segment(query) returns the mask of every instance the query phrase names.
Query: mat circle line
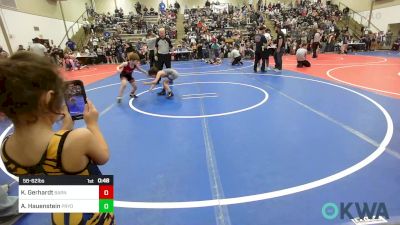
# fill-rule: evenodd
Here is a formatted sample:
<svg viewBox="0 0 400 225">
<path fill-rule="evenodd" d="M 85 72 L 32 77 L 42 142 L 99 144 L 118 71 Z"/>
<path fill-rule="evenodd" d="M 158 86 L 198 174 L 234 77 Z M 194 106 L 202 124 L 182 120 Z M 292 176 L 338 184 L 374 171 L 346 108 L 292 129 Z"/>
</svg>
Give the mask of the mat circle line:
<svg viewBox="0 0 400 225">
<path fill-rule="evenodd" d="M 261 76 L 283 77 L 284 78 L 298 79 L 320 83 L 342 89 L 357 95 L 367 100 L 379 109 L 385 117 L 387 125 L 387 128 L 385 136 L 376 150 L 367 157 L 354 165 L 327 177 L 307 183 L 292 187 L 265 193 L 228 198 L 193 201 L 169 202 L 137 202 L 114 200 L 114 207 L 129 208 L 152 209 L 192 208 L 207 207 L 248 203 L 258 201 L 270 199 L 289 195 L 309 190 L 334 182 L 352 174 L 360 170 L 374 161 L 383 153 L 393 137 L 393 121 L 390 115 L 385 108 L 374 100 L 367 96 L 354 90 L 335 84 L 319 80 L 285 75 L 261 74 Z M 12 129 L 12 125 L 11 125 L 3 131 L 0 136 L 0 142 L 2 142 L 9 131 Z M 18 177 L 11 174 L 6 170 L 2 161 L 0 163 L 0 168 L 8 175 L 18 181 Z M 115 83 L 101 87 L 103 88 L 115 85 Z M 244 73 L 247 74 L 255 74 L 253 73 Z"/>
<path fill-rule="evenodd" d="M 360 66 L 393 66 L 398 64 L 384 64 L 382 65 L 372 64 L 370 65 L 353 65 L 337 67 L 331 69 L 326 72 L 327 76 L 332 79 L 341 83 L 357 87 L 382 93 L 395 95 L 400 96 L 400 93 L 397 93 L 383 90 L 369 87 L 361 85 L 356 84 L 342 80 L 332 75 L 332 72 L 336 70 L 347 68 L 355 67 Z"/>
<path fill-rule="evenodd" d="M 258 87 L 251 85 L 241 83 L 227 82 L 193 82 L 191 83 L 182 83 L 171 85 L 170 86 L 192 85 L 193 84 L 228 84 L 244 86 L 249 87 L 256 89 L 260 91 L 264 94 L 264 98 L 259 102 L 258 103 L 248 107 L 241 109 L 223 113 L 209 114 L 194 116 L 180 115 L 182 116 L 174 115 L 167 115 L 154 113 L 150 113 L 139 109 L 134 106 L 134 99 L 130 99 L 129 104 L 130 108 L 135 111 L 142 114 L 150 116 L 164 118 L 185 119 L 193 119 L 204 118 L 217 117 L 230 115 L 239 113 L 251 110 L 260 106 L 266 102 L 267 102 L 269 96 L 267 92 L 264 90 Z M 136 95 L 140 96 L 144 94 L 150 92 L 147 90 Z M 156 88 L 160 90 L 161 87 Z"/>
</svg>

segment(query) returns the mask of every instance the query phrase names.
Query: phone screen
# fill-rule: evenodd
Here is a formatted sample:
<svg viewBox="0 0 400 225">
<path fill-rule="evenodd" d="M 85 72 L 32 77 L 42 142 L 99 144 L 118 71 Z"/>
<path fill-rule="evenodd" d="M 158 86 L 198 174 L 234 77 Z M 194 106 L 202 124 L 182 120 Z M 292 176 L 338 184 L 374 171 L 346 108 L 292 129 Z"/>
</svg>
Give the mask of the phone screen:
<svg viewBox="0 0 400 225">
<path fill-rule="evenodd" d="M 73 120 L 78 120 L 83 118 L 83 114 L 86 102 L 86 96 L 83 84 L 81 81 L 68 81 L 67 83 L 66 81 L 66 86 L 65 95 L 64 93 L 66 104 L 67 106 L 70 114 Z"/>
</svg>

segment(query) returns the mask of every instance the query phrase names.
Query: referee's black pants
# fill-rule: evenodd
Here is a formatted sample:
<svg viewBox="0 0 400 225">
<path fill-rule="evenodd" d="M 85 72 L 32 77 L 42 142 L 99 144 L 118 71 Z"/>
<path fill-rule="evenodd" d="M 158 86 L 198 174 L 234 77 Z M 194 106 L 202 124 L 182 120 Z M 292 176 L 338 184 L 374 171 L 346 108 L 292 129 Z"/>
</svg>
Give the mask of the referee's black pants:
<svg viewBox="0 0 400 225">
<path fill-rule="evenodd" d="M 154 66 L 155 64 L 155 51 L 154 50 L 150 50 L 149 52 L 149 56 L 150 68 Z"/>
<path fill-rule="evenodd" d="M 262 72 L 266 71 L 265 70 L 266 61 L 268 65 L 269 60 L 269 56 L 267 51 L 263 50 L 265 51 L 256 51 L 255 53 L 254 70 L 255 71 L 257 71 L 257 68 L 260 60 L 262 60 L 261 69 Z"/>
<path fill-rule="evenodd" d="M 320 44 L 319 42 L 313 42 L 312 45 L 312 51 L 313 53 L 312 58 L 317 58 L 318 57 L 317 54 L 317 50 Z"/>
<path fill-rule="evenodd" d="M 162 70 L 165 63 L 166 68 L 171 68 L 171 54 L 158 54 L 157 57 L 158 57 L 157 68 L 160 70 Z"/>
</svg>

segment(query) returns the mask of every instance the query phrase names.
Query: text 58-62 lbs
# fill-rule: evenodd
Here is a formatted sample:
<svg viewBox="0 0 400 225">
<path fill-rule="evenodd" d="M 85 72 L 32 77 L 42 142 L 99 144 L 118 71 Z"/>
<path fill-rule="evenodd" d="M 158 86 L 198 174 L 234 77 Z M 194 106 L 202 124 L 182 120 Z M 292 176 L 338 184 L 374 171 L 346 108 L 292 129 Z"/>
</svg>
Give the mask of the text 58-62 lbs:
<svg viewBox="0 0 400 225">
<path fill-rule="evenodd" d="M 25 184 L 44 184 L 45 182 L 45 180 L 40 178 L 34 178 L 28 179 L 24 178 L 26 179 L 22 179 L 22 183 Z"/>
</svg>

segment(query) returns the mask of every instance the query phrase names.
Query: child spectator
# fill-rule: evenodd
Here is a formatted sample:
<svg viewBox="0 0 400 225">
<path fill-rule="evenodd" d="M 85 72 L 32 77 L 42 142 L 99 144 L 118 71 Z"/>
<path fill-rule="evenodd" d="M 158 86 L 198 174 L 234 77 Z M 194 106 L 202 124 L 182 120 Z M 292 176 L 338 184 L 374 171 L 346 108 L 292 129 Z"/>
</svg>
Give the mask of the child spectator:
<svg viewBox="0 0 400 225">
<path fill-rule="evenodd" d="M 240 64 L 241 65 L 243 65 L 243 62 L 241 60 L 242 58 L 240 53 L 238 49 L 239 48 L 236 44 L 234 48 L 231 52 L 231 56 L 233 60 L 232 62 L 232 66 Z"/>
</svg>

